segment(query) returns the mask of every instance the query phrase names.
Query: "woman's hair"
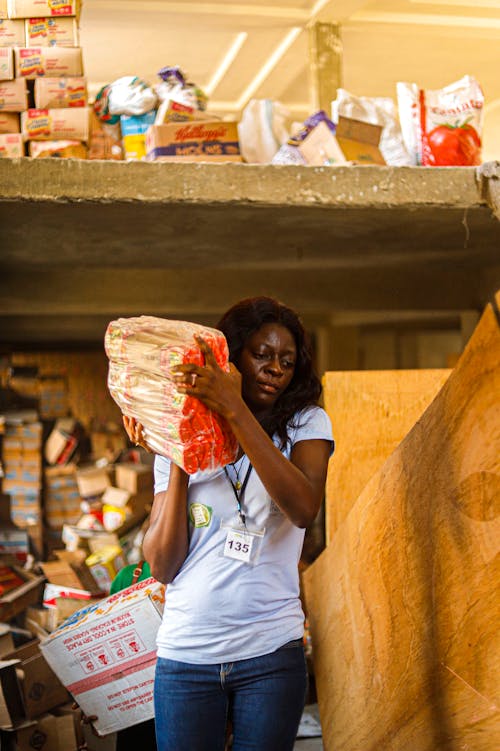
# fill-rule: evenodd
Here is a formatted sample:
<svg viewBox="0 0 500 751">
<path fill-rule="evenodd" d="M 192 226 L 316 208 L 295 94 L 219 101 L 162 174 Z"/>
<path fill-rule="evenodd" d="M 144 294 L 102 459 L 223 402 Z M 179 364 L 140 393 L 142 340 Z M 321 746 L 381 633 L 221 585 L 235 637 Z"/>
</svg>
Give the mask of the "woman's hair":
<svg viewBox="0 0 500 751">
<path fill-rule="evenodd" d="M 296 312 L 273 298 L 262 296 L 242 300 L 230 308 L 222 317 L 216 326 L 225 335 L 229 349 L 229 359 L 238 367 L 240 356 L 249 337 L 266 323 L 277 323 L 288 329 L 294 338 L 297 354 L 293 378 L 284 393 L 278 398 L 269 417 L 262 424 L 269 435 L 278 434 L 284 447 L 287 439 L 287 425 L 296 412 L 308 406 L 317 404 L 322 389 L 320 380 L 314 371 L 311 346 L 306 332 Z"/>
</svg>

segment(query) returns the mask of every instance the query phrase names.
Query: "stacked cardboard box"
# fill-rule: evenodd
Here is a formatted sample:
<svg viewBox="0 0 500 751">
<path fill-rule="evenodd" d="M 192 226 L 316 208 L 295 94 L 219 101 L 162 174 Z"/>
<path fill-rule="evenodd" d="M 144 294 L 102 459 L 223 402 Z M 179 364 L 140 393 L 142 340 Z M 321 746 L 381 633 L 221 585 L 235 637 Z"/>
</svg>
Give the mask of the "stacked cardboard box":
<svg viewBox="0 0 500 751">
<path fill-rule="evenodd" d="M 4 469 L 4 477 L 2 483 L 2 491 L 10 495 L 11 503 L 11 518 L 18 527 L 28 527 L 41 524 L 41 489 L 42 471 L 41 467 L 42 429 L 42 424 L 36 420 L 35 422 L 16 424 L 7 424 L 2 447 L 2 461 Z"/>
<path fill-rule="evenodd" d="M 76 479 L 76 465 L 72 463 L 64 466 L 48 467 L 44 469 L 44 514 L 47 525 L 53 529 L 62 529 L 64 524 L 76 524 L 81 514 L 81 499 Z"/>
<path fill-rule="evenodd" d="M 15 78 L 14 57 L 14 48 L 25 45 L 25 32 L 24 19 L 10 19 L 8 15 L 7 0 L 1 0 L 0 5 L 0 157 L 15 158 L 24 156 L 24 145 L 20 127 L 20 113 L 28 108 L 28 97 L 26 81 Z"/>
<path fill-rule="evenodd" d="M 11 94 L 14 104 L 21 107 L 15 111 L 21 113 L 20 128 L 24 141 L 28 143 L 29 155 L 33 157 L 45 157 L 52 156 L 86 158 L 89 127 L 86 80 L 83 76 L 82 52 L 78 44 L 77 12 L 78 6 L 75 0 L 70 0 L 63 4 L 45 0 L 7 0 L 8 17 L 5 21 L 4 44 L 9 43 L 10 57 L 11 88 L 17 92 L 17 97 Z M 24 100 L 28 94 L 28 105 Z"/>
</svg>

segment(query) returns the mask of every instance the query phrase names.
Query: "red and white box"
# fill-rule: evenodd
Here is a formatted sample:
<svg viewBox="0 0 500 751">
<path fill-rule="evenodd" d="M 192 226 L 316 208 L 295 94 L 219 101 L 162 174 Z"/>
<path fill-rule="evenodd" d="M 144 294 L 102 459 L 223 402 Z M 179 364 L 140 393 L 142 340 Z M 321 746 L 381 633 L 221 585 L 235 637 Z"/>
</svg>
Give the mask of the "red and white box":
<svg viewBox="0 0 500 751">
<path fill-rule="evenodd" d="M 82 76 L 83 72 L 82 56 L 80 47 L 44 46 L 14 48 L 16 77 L 28 79 L 35 79 L 41 76 Z"/>
<path fill-rule="evenodd" d="M 77 47 L 79 42 L 77 25 L 75 17 L 50 17 L 46 18 L 30 18 L 24 20 L 25 40 L 18 46 L 24 46 L 24 43 L 27 48 L 41 46 L 54 46 Z"/>
<path fill-rule="evenodd" d="M 86 716 L 98 716 L 93 724 L 98 735 L 106 735 L 154 717 L 153 690 L 156 661 L 156 636 L 161 620 L 165 597 L 165 587 L 152 577 L 77 612 L 41 643 L 40 648 L 44 657 L 59 679 L 72 695 Z"/>
<path fill-rule="evenodd" d="M 73 107 L 84 107 L 87 103 L 87 90 L 86 79 L 82 77 L 47 77 L 36 79 L 34 85 L 34 97 L 35 107 L 39 109 L 43 109 Z"/>
<path fill-rule="evenodd" d="M 69 16 L 76 16 L 79 4 L 77 0 L 7 0 L 8 16 L 10 18 L 52 17 Z"/>
<path fill-rule="evenodd" d="M 4 81 L 0 80 L 0 111 L 5 112 L 12 112 L 16 113 L 23 112 L 27 107 L 27 90 L 26 81 L 22 79 L 16 79 L 9 81 Z"/>
<path fill-rule="evenodd" d="M 0 134 L 0 158 L 18 158 L 24 156 L 24 143 L 21 134 Z"/>
<path fill-rule="evenodd" d="M 89 133 L 89 107 L 81 108 L 39 109 L 29 109 L 21 114 L 21 130 L 25 140 L 66 140 L 87 141 Z"/>
</svg>

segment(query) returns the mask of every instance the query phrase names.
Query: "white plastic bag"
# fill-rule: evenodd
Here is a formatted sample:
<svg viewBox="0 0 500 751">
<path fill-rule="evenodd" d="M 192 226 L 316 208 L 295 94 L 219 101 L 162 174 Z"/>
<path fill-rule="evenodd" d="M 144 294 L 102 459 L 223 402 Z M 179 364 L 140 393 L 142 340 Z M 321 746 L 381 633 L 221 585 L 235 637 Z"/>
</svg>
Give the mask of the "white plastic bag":
<svg viewBox="0 0 500 751">
<path fill-rule="evenodd" d="M 400 125 L 398 121 L 397 111 L 395 102 L 390 97 L 376 97 L 356 96 L 339 87 L 337 91 L 337 98 L 332 103 L 331 120 L 337 125 L 340 116 L 358 120 L 381 126 L 382 130 L 379 144 L 379 148 L 387 164 L 394 166 L 403 166 L 412 164 L 404 143 Z"/>
<path fill-rule="evenodd" d="M 108 97 L 108 107 L 110 115 L 141 115 L 154 109 L 157 104 L 157 96 L 151 87 L 145 82 L 138 77 L 130 76 L 125 76 L 115 81 L 110 85 L 110 89 Z"/>
<path fill-rule="evenodd" d="M 400 120 L 404 139 L 413 164 L 428 166 L 476 166 L 481 164 L 482 128 L 484 101 L 484 95 L 478 82 L 471 76 L 467 76 L 439 90 L 421 90 L 416 83 L 397 82 L 397 91 Z"/>
<path fill-rule="evenodd" d="M 238 125 L 238 130 L 241 154 L 246 162 L 266 164 L 270 163 L 280 148 L 289 139 L 292 120 L 292 115 L 280 102 L 269 99 L 252 99 L 243 111 L 241 120 Z"/>
</svg>

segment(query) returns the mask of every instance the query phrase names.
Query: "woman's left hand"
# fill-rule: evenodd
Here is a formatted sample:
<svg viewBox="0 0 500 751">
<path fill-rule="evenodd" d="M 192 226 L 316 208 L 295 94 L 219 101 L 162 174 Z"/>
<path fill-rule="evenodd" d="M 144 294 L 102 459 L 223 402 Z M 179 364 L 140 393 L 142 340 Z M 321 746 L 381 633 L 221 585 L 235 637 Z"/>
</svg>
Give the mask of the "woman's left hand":
<svg viewBox="0 0 500 751">
<path fill-rule="evenodd" d="M 205 359 L 205 365 L 201 366 L 190 363 L 175 366 L 171 372 L 178 391 L 197 398 L 210 409 L 228 419 L 233 415 L 236 408 L 242 404 L 241 389 L 241 374 L 231 362 L 229 366 L 229 372 L 224 371 L 218 364 L 211 348 L 201 336 L 195 336 L 196 341 Z"/>
</svg>

